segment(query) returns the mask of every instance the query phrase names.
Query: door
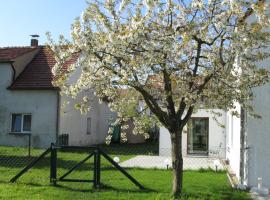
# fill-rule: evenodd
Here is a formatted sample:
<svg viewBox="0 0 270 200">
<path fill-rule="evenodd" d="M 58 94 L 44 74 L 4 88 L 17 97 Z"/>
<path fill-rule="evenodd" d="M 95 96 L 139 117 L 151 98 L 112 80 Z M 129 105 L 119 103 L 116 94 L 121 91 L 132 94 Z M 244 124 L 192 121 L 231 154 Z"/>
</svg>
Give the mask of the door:
<svg viewBox="0 0 270 200">
<path fill-rule="evenodd" d="M 187 151 L 188 155 L 189 154 L 208 155 L 208 147 L 209 127 L 209 119 L 207 118 L 191 118 L 190 122 L 188 124 Z"/>
</svg>

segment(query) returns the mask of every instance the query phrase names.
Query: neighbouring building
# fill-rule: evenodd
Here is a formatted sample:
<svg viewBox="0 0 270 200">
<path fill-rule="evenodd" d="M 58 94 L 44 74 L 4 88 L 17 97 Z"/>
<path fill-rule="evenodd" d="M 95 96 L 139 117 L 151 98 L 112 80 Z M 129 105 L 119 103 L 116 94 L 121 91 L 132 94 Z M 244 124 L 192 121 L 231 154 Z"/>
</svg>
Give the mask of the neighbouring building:
<svg viewBox="0 0 270 200">
<path fill-rule="evenodd" d="M 32 38 L 30 47 L 16 47 L 0 48 L 0 145 L 19 146 L 24 146 L 28 145 L 30 135 L 32 146 L 37 147 L 48 147 L 52 142 L 56 142 L 62 134 L 68 134 L 68 144 L 73 145 L 88 145 L 104 143 L 107 133 L 110 119 L 116 115 L 109 110 L 106 102 L 99 103 L 97 98 L 91 92 L 87 93 L 90 100 L 92 109 L 85 115 L 81 115 L 80 111 L 73 109 L 72 101 L 62 111 L 60 108 L 63 103 L 69 97 L 61 97 L 59 94 L 59 88 L 52 86 L 53 77 L 51 70 L 55 63 L 53 55 L 50 49 L 45 46 L 38 46 L 38 39 Z M 67 65 L 71 64 L 75 60 L 71 61 Z"/>
</svg>

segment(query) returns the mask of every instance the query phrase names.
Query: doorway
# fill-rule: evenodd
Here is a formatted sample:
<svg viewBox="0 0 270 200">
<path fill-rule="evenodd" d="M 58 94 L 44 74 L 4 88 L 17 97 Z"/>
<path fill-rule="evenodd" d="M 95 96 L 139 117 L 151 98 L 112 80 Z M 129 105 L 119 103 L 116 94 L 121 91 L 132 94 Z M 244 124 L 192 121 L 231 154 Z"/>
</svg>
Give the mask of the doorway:
<svg viewBox="0 0 270 200">
<path fill-rule="evenodd" d="M 187 145 L 187 154 L 206 155 L 208 155 L 208 148 L 209 128 L 209 118 L 191 118 L 191 119 L 188 124 L 188 128 Z"/>
</svg>

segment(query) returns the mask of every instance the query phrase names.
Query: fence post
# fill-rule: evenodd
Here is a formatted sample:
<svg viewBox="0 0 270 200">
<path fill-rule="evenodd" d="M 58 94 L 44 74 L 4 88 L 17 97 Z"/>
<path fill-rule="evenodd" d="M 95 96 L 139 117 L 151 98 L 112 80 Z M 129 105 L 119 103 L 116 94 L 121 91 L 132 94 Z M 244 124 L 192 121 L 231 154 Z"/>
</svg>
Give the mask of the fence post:
<svg viewBox="0 0 270 200">
<path fill-rule="evenodd" d="M 100 188 L 100 152 L 98 148 L 94 150 L 94 188 Z"/>
<path fill-rule="evenodd" d="M 31 154 L 31 134 L 28 134 L 28 155 L 30 158 Z"/>
<path fill-rule="evenodd" d="M 50 182 L 54 185 L 52 186 L 56 186 L 57 174 L 57 149 L 55 147 L 54 143 L 51 143 L 51 151 L 50 166 Z"/>
</svg>

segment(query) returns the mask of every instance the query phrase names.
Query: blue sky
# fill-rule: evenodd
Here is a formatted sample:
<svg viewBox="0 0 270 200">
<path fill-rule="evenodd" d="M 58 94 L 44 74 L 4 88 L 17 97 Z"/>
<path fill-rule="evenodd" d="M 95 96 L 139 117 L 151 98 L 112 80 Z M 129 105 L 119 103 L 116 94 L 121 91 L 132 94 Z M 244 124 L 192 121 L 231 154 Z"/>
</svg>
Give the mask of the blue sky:
<svg viewBox="0 0 270 200">
<path fill-rule="evenodd" d="M 0 46 L 28 46 L 30 43 L 30 34 L 40 34 L 39 43 L 44 44 L 47 40 L 45 33 L 50 30 L 54 38 L 57 38 L 59 34 L 62 34 L 69 38 L 70 28 L 72 23 L 75 18 L 80 16 L 82 11 L 86 8 L 87 4 L 86 4 L 85 0 L 0 0 Z"/>
</svg>

